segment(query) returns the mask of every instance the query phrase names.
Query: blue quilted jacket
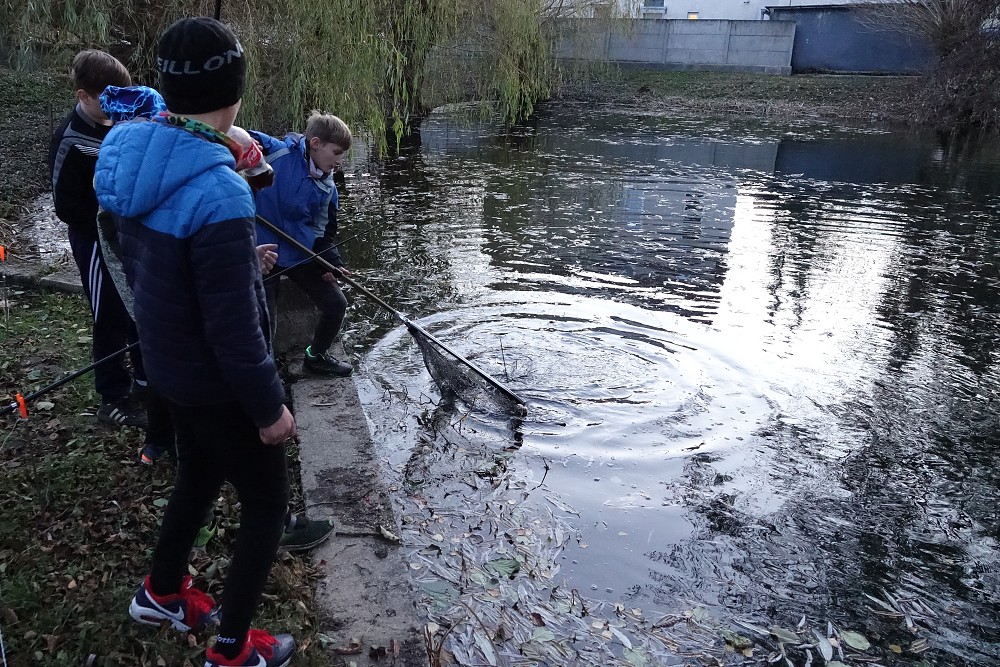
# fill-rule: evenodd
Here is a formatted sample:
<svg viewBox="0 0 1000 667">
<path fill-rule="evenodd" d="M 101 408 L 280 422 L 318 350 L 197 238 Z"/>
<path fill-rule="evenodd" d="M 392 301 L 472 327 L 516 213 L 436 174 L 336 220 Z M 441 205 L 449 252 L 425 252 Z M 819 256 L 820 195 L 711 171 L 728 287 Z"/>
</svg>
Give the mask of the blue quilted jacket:
<svg viewBox="0 0 1000 667">
<path fill-rule="evenodd" d="M 204 406 L 237 401 L 260 428 L 274 423 L 281 415 L 284 393 L 264 332 L 269 331 L 260 270 L 255 250 L 254 204 L 249 185 L 234 170 L 234 159 L 229 150 L 185 130 L 155 122 L 137 121 L 116 125 L 105 139 L 95 173 L 95 188 L 100 206 L 113 215 L 126 276 L 134 294 L 135 317 L 145 369 L 152 385 L 168 399 L 181 405 Z"/>
<path fill-rule="evenodd" d="M 331 174 L 323 178 L 314 178 L 310 176 L 304 135 L 289 132 L 282 140 L 258 131 L 250 131 L 251 136 L 261 144 L 265 158 L 274 170 L 274 184 L 256 193 L 257 213 L 315 252 L 322 252 L 322 256 L 336 267 L 344 265 L 335 245 L 338 194 Z M 294 266 L 308 256 L 259 225 L 257 231 L 259 243 L 277 243 L 278 265 L 282 267 Z"/>
</svg>

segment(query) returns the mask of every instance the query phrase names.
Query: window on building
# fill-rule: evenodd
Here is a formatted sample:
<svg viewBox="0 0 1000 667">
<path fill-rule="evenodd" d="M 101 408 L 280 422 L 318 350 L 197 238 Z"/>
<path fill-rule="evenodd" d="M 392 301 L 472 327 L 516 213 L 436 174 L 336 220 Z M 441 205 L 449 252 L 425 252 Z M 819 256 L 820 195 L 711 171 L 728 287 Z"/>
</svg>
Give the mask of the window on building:
<svg viewBox="0 0 1000 667">
<path fill-rule="evenodd" d="M 688 12 L 687 15 L 687 19 L 692 20 L 697 20 L 699 16 L 699 12 Z"/>
<path fill-rule="evenodd" d="M 594 5 L 593 6 L 593 17 L 600 19 L 608 19 L 612 18 L 614 11 L 613 5 L 610 3 L 599 3 Z"/>
<path fill-rule="evenodd" d="M 640 15 L 642 19 L 651 20 L 657 20 L 665 18 L 666 13 L 665 0 L 643 0 Z"/>
</svg>

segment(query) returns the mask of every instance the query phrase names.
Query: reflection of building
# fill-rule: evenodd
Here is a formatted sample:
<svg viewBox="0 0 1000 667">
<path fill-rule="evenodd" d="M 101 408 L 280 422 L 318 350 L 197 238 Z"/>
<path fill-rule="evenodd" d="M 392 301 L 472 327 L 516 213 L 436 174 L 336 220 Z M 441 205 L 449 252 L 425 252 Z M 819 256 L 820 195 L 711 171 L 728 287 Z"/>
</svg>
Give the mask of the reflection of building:
<svg viewBox="0 0 1000 667">
<path fill-rule="evenodd" d="M 684 128 L 675 128 L 678 136 L 664 136 L 665 119 L 632 118 L 592 115 L 586 121 L 587 132 L 566 132 L 578 123 L 573 117 L 551 116 L 540 119 L 534 133 L 512 150 L 481 129 L 460 131 L 435 123 L 425 123 L 421 131 L 425 160 L 434 162 L 433 154 L 447 154 L 450 161 L 465 157 L 475 161 L 483 176 L 483 251 L 493 266 L 529 273 L 552 288 L 570 291 L 612 290 L 626 281 L 621 298 L 647 301 L 665 309 L 682 302 L 713 302 L 726 270 L 724 259 L 732 228 L 738 181 L 732 171 L 774 172 L 776 142 L 702 139 L 686 136 Z M 707 305 L 700 315 L 707 315 L 715 306 Z"/>
<path fill-rule="evenodd" d="M 909 138 L 886 134 L 876 135 L 854 135 L 818 140 L 804 140 L 784 139 L 777 144 L 775 173 L 801 176 L 821 181 L 860 183 L 879 183 L 898 184 L 919 182 L 933 161 L 934 155 L 930 145 L 916 137 Z"/>
</svg>

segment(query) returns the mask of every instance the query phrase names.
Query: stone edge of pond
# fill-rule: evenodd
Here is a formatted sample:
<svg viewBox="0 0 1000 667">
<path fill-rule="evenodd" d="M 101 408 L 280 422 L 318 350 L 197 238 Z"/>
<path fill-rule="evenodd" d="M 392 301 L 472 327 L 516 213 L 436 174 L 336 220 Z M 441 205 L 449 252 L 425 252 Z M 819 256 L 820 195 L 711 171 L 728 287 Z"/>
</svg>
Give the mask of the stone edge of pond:
<svg viewBox="0 0 1000 667">
<path fill-rule="evenodd" d="M 407 667 L 428 666 L 423 630 L 425 622 L 397 540 L 391 540 L 400 531 L 355 384 L 351 378 L 303 378 L 291 385 L 300 449 L 300 473 L 307 514 L 312 518 L 328 518 L 334 520 L 337 533 L 313 552 L 314 561 L 327 576 L 316 585 L 316 600 L 322 626 L 336 629 L 325 633 L 335 638 L 338 649 L 360 643 L 361 653 L 348 656 L 347 661 L 361 667 L 389 662 Z M 339 343 L 331 352 L 343 359 Z"/>
</svg>

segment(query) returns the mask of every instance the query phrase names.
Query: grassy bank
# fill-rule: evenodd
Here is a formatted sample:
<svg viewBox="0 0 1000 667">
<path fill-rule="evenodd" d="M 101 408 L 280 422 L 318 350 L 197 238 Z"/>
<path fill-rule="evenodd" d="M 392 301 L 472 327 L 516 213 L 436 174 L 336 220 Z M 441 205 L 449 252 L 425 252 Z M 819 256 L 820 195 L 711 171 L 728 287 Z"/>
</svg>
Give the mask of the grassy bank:
<svg viewBox="0 0 1000 667">
<path fill-rule="evenodd" d="M 92 413 L 97 402 L 91 375 L 85 375 L 36 401 L 27 421 L 0 416 L 0 625 L 8 667 L 90 665 L 94 667 L 200 665 L 207 636 L 196 637 L 137 625 L 127 616 L 127 606 L 137 584 L 145 574 L 174 476 L 172 460 L 149 468 L 137 462 L 142 433 L 134 429 L 113 430 L 96 423 Z M 16 391 L 26 394 L 89 362 L 90 315 L 82 296 L 18 289 L 10 290 L 11 314 L 6 325 L 0 320 L 3 354 L 0 360 L 0 391 L 5 403 Z M 296 658 L 296 665 L 329 665 L 313 613 L 313 584 L 319 575 L 306 558 L 285 555 L 274 567 L 256 625 L 293 633 L 305 650 Z M 200 586 L 218 597 L 227 567 L 238 518 L 234 498 L 226 495 L 217 507 L 223 532 L 191 561 Z"/>
<path fill-rule="evenodd" d="M 589 75 L 566 84 L 557 92 L 556 99 L 560 101 L 619 105 L 649 112 L 683 111 L 714 114 L 737 114 L 763 117 L 866 121 L 893 124 L 906 124 L 912 121 L 912 106 L 908 103 L 922 84 L 921 79 L 915 77 L 802 75 L 788 76 L 702 71 L 669 71 L 623 69 Z"/>
</svg>

